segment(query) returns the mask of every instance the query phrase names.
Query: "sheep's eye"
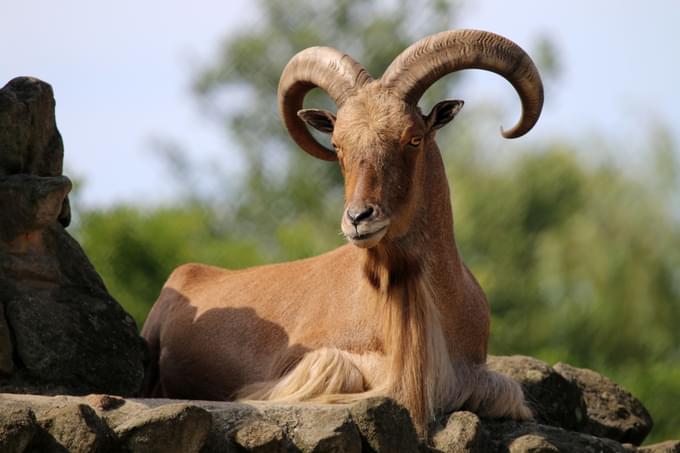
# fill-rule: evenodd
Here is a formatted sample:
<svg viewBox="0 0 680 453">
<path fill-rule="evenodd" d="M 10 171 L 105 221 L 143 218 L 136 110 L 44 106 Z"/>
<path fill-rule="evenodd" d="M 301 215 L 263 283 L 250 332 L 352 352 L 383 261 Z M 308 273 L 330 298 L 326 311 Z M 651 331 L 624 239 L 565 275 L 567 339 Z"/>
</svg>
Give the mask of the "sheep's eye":
<svg viewBox="0 0 680 453">
<path fill-rule="evenodd" d="M 414 146 L 419 146 L 422 142 L 423 137 L 421 136 L 415 136 L 411 138 L 409 142 L 409 145 Z"/>
</svg>

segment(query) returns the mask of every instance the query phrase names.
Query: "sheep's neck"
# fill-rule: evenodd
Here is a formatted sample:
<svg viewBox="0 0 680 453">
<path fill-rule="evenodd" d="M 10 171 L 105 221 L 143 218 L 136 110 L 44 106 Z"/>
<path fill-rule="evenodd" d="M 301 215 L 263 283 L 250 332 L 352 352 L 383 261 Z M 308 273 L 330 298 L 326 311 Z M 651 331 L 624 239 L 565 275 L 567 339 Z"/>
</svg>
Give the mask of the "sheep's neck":
<svg viewBox="0 0 680 453">
<path fill-rule="evenodd" d="M 394 243 L 386 243 L 367 250 L 364 271 L 368 280 L 378 294 L 376 309 L 383 324 L 382 328 L 390 370 L 388 375 L 394 377 L 390 392 L 408 407 L 418 425 L 423 426 L 435 410 L 451 398 L 454 379 L 440 316 L 447 316 L 454 307 L 449 302 L 463 280 L 463 268 L 454 240 L 452 211 L 447 180 L 439 151 L 434 149 L 426 163 L 425 171 L 428 176 L 428 194 L 422 200 L 417 228 L 404 239 Z"/>
<path fill-rule="evenodd" d="M 424 278 L 431 283 L 438 299 L 454 289 L 457 283 L 462 281 L 464 268 L 455 241 L 451 200 L 447 178 L 439 150 L 435 147 L 427 151 L 423 174 L 427 176 L 427 187 L 423 188 L 418 204 L 419 208 L 414 223 L 406 236 L 397 240 L 384 242 L 373 248 L 366 250 L 365 264 L 364 268 L 366 277 L 374 288 L 385 291 L 402 286 L 410 281 L 416 281 Z"/>
</svg>

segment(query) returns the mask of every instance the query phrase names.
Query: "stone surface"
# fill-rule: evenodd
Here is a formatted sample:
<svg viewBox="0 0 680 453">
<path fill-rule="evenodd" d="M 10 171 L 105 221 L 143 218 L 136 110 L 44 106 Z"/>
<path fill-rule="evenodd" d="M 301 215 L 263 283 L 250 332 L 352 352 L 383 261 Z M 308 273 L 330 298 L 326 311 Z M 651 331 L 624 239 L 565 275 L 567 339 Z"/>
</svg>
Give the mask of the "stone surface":
<svg viewBox="0 0 680 453">
<path fill-rule="evenodd" d="M 34 413 L 27 404 L 16 401 L 4 400 L 0 395 L 0 452 L 7 453 L 15 453 L 23 452 L 32 440 L 39 429 Z"/>
<path fill-rule="evenodd" d="M 578 430 L 585 423 L 586 415 L 586 407 L 580 390 L 576 384 L 565 378 L 547 364 L 534 358 L 524 356 L 490 357 L 487 362 L 489 369 L 506 375 L 521 383 L 526 398 L 534 414 L 535 420 L 541 423 L 564 428 L 568 430 Z"/>
<path fill-rule="evenodd" d="M 348 407 L 341 405 L 329 405 L 305 404 L 296 406 L 288 405 L 264 406 L 262 409 L 264 416 L 287 429 L 290 434 L 290 438 L 294 445 L 302 452 L 334 452 L 361 453 L 362 440 Z"/>
<path fill-rule="evenodd" d="M 62 174 L 63 166 L 63 142 L 57 127 L 54 113 L 55 103 L 52 89 L 50 85 L 37 79 L 29 77 L 17 77 L 8 82 L 0 91 L 0 177 L 18 174 L 29 174 L 43 177 L 58 176 Z M 63 205 L 58 217 L 60 223 L 64 226 L 68 226 L 70 219 L 70 210 L 68 200 Z"/>
<path fill-rule="evenodd" d="M 265 453 L 281 453 L 294 451 L 291 443 L 288 439 L 283 429 L 275 423 L 265 420 L 255 420 L 246 423 L 235 432 L 234 439 L 235 443 L 250 452 Z"/>
<path fill-rule="evenodd" d="M 680 453 L 680 440 L 671 440 L 663 442 L 644 446 L 640 447 L 637 451 L 640 453 Z"/>
<path fill-rule="evenodd" d="M 205 453 L 246 452 L 358 451 L 439 453 L 448 451 L 477 453 L 498 452 L 585 452 L 620 453 L 624 452 L 671 453 L 679 451 L 680 442 L 672 441 L 638 448 L 609 439 L 538 423 L 496 419 L 481 419 L 471 412 L 458 411 L 442 418 L 439 426 L 432 426 L 429 445 L 419 441 L 406 410 L 387 398 L 374 398 L 351 405 L 294 404 L 280 404 L 268 402 L 218 402 L 157 399 L 124 399 L 101 395 L 51 397 L 34 395 L 0 394 L 0 452 L 100 451 L 105 452 L 197 452 Z"/>
<path fill-rule="evenodd" d="M 204 445 L 211 427 L 212 417 L 206 410 L 190 404 L 181 403 L 161 406 L 144 411 L 114 429 L 122 448 L 138 453 L 190 453 L 199 452 Z"/>
<path fill-rule="evenodd" d="M 390 399 L 377 397 L 364 400 L 354 404 L 351 408 L 351 414 L 362 437 L 364 447 L 366 451 L 391 452 L 397 452 L 418 451 L 419 445 L 418 436 L 407 410 Z"/>
<path fill-rule="evenodd" d="M 211 412 L 213 419 L 212 427 L 202 453 L 242 452 L 243 450 L 250 451 L 236 440 L 236 435 L 241 428 L 253 423 L 261 422 L 270 425 L 275 423 L 265 418 L 257 408 L 249 404 L 243 404 L 231 402 L 223 402 L 207 403 L 203 402 L 200 406 Z M 290 447 L 294 451 L 298 451 L 286 437 L 286 441 L 279 444 L 273 442 L 269 445 L 272 449 L 271 451 L 288 451 L 286 448 Z M 269 451 L 267 450 L 254 450 L 257 451 Z"/>
<path fill-rule="evenodd" d="M 516 438 L 509 443 L 508 447 L 509 453 L 560 453 L 560 450 L 543 436 L 532 434 L 528 434 Z"/>
<path fill-rule="evenodd" d="M 487 433 L 484 429 L 481 421 L 478 416 L 470 412 L 461 411 L 452 413 L 446 418 L 444 426 L 440 429 L 435 431 L 431 441 L 434 452 L 451 453 L 456 453 L 479 452 L 488 451 L 490 447 Z"/>
<path fill-rule="evenodd" d="M 484 425 L 490 437 L 492 448 L 485 451 L 509 451 L 513 453 L 534 452 L 575 452 L 622 453 L 627 451 L 621 444 L 610 439 L 600 438 L 586 434 L 568 431 L 561 428 L 528 422 L 487 420 Z"/>
<path fill-rule="evenodd" d="M 51 86 L 37 79 L 29 77 L 17 77 L 8 82 L 0 91 L 0 175 L 25 173 L 43 176 L 54 176 L 62 174 L 63 150 L 63 143 L 56 125 L 54 110 L 56 104 Z"/>
<path fill-rule="evenodd" d="M 75 288 L 62 287 L 51 290 L 34 290 L 14 297 L 6 301 L 6 312 L 13 329 L 15 340 L 15 351 L 24 367 L 24 375 L 29 382 L 45 381 L 65 384 L 71 393 L 103 392 L 126 395 L 134 394 L 140 388 L 143 374 L 141 349 L 133 321 L 127 318 L 116 302 L 103 294 L 95 295 L 84 293 Z"/>
<path fill-rule="evenodd" d="M 5 314 L 4 304 L 0 300 L 0 377 L 11 375 L 14 370 L 13 353 L 13 347 L 10 330 L 5 318 Z"/>
<path fill-rule="evenodd" d="M 113 444 L 113 435 L 106 423 L 98 416 L 93 408 L 85 404 L 72 403 L 65 406 L 52 408 L 37 414 L 37 420 L 42 429 L 42 431 L 31 444 L 32 450 L 44 452 L 53 451 L 67 451 L 73 453 L 83 453 L 109 450 Z"/>
<path fill-rule="evenodd" d="M 12 216 L 5 216 L 0 224 L 0 240 L 10 241 L 19 235 L 43 229 L 53 223 L 57 222 L 65 199 L 72 187 L 70 180 L 64 176 L 41 177 L 33 175 L 20 174 L 0 177 L 0 212 L 11 212 Z"/>
<path fill-rule="evenodd" d="M 587 410 L 587 417 L 581 431 L 601 437 L 606 437 L 624 443 L 641 444 L 652 428 L 653 422 L 649 413 L 639 400 L 627 391 L 604 376 L 591 370 L 578 368 L 559 362 L 555 367 L 556 371 L 580 388 L 583 394 Z"/>
<path fill-rule="evenodd" d="M 70 209 L 67 196 L 72 184 L 62 173 L 63 145 L 54 117 L 54 99 L 50 85 L 33 78 L 15 78 L 0 90 L 0 212 L 6 213 L 0 223 L 0 391 L 54 394 L 61 393 L 81 394 L 95 392 L 131 396 L 141 390 L 147 350 L 132 319 L 107 292 L 104 284 L 78 244 L 63 228 L 69 223 Z"/>
</svg>

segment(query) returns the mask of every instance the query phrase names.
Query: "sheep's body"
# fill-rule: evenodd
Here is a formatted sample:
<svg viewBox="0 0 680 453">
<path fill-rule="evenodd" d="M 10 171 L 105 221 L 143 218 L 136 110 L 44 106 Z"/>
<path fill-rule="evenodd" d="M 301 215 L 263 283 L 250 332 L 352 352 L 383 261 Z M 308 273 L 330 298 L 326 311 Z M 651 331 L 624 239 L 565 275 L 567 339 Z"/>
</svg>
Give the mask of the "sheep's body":
<svg viewBox="0 0 680 453">
<path fill-rule="evenodd" d="M 177 269 L 170 277 L 146 324 L 159 330 L 152 332 L 145 328 L 144 337 L 157 339 L 167 353 L 161 355 L 160 369 L 171 367 L 177 371 L 164 374 L 156 394 L 210 399 L 226 399 L 232 397 L 245 385 L 268 380 L 280 375 L 287 366 L 300 359 L 304 353 L 324 347 L 333 346 L 343 350 L 375 351 L 382 347 L 373 326 L 367 325 L 369 304 L 351 307 L 353 301 L 341 298 L 332 304 L 324 302 L 335 299 L 335 295 L 355 291 L 358 297 L 367 297 L 369 288 L 350 288 L 357 269 L 348 268 L 348 278 L 331 278 L 323 273 L 334 263 L 351 263 L 357 254 L 347 246 L 326 254 L 310 259 L 237 271 L 230 271 L 198 264 L 188 264 Z M 299 300 L 319 300 L 318 304 L 304 308 Z M 308 283 L 314 279 L 326 281 L 328 285 L 311 287 Z M 206 344 L 213 348 L 209 357 L 204 354 Z M 261 295 L 253 302 L 252 292 Z"/>
<path fill-rule="evenodd" d="M 276 400 L 346 402 L 373 395 L 392 396 L 408 408 L 422 433 L 435 411 L 466 408 L 488 416 L 531 417 L 518 384 L 485 369 L 490 313 L 482 290 L 463 263 L 455 243 L 449 188 L 440 154 L 434 139 L 435 131 L 450 121 L 462 106 L 462 101 L 443 101 L 424 117 L 411 99 L 429 83 L 399 85 L 404 67 L 420 52 L 413 47 L 435 48 L 452 36 L 441 34 L 415 44 L 394 61 L 381 80 L 374 81 L 354 61 L 326 48 L 311 48 L 296 55 L 283 73 L 280 88 L 280 105 L 290 134 L 308 152 L 324 159 L 338 158 L 345 178 L 345 211 L 341 229 L 352 243 L 315 258 L 236 271 L 189 264 L 178 268 L 168 280 L 143 329 L 158 365 L 149 382 L 155 396 L 215 399 L 243 398 Z M 319 145 L 295 117 L 306 93 L 314 84 L 325 88 L 339 106 L 337 116 L 323 111 L 300 111 L 299 116 L 312 126 L 333 134 L 337 155 Z M 513 60 L 488 63 L 472 55 L 476 65 L 461 66 L 490 68 L 508 77 L 519 90 L 525 109 L 523 121 L 507 135 L 521 135 L 536 121 L 538 113 L 531 116 L 531 97 L 540 87 L 540 80 L 527 87 L 507 74 L 526 69 Z M 479 39 L 482 54 L 490 37 L 500 38 L 483 32 L 447 32 L 457 39 Z M 507 41 L 500 41 L 500 52 L 507 57 Z"/>
</svg>

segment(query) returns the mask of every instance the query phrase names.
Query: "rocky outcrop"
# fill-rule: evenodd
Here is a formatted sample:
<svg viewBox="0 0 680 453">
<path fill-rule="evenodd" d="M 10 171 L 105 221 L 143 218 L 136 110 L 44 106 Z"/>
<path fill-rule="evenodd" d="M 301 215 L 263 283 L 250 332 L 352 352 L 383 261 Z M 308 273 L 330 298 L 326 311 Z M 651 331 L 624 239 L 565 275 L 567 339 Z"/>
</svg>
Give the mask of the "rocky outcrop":
<svg viewBox="0 0 680 453">
<path fill-rule="evenodd" d="M 21 402 L 7 401 L 0 400 L 0 451 L 7 452 L 23 452 L 32 441 L 38 431 L 38 427 L 35 415 L 29 404 Z"/>
<path fill-rule="evenodd" d="M 628 392 L 603 375 L 590 370 L 576 368 L 564 363 L 555 364 L 555 370 L 579 388 L 583 395 L 587 409 L 587 416 L 584 421 L 581 431 L 597 436 L 610 438 L 625 443 L 640 444 L 649 433 L 653 425 L 651 416 L 641 402 Z"/>
<path fill-rule="evenodd" d="M 142 383 L 146 349 L 129 315 L 113 300 L 77 242 L 64 229 L 70 222 L 68 195 L 72 183 L 62 175 L 63 146 L 54 118 L 54 101 L 50 86 L 33 78 L 16 78 L 0 90 L 0 254 L 0 392 L 0 414 L 0 452 L 261 452 L 680 452 L 680 442 L 672 441 L 637 448 L 652 428 L 652 419 L 642 404 L 628 392 L 598 373 L 560 363 L 554 367 L 530 357 L 490 357 L 488 367 L 520 382 L 535 415 L 535 421 L 488 420 L 463 410 L 443 415 L 430 426 L 428 438 L 419 438 L 407 410 L 388 398 L 370 398 L 351 405 L 242 403 L 122 398 L 136 394 Z M 89 396 L 40 396 L 25 393 L 85 395 Z"/>
<path fill-rule="evenodd" d="M 534 416 L 539 423 L 563 427 L 572 430 L 578 430 L 584 423 L 586 416 L 586 405 L 578 386 L 545 363 L 533 358 L 524 356 L 498 357 L 489 356 L 488 361 L 488 366 L 491 370 L 508 375 L 522 384 L 525 396 L 533 410 Z"/>
<path fill-rule="evenodd" d="M 575 367 L 562 363 L 556 364 L 554 368 L 534 358 L 522 356 L 489 357 L 489 368 L 507 375 L 520 382 L 538 422 L 602 438 L 614 440 L 623 444 L 640 445 L 653 427 L 653 422 L 649 413 L 642 403 L 630 393 L 606 377 L 594 371 Z"/>
<path fill-rule="evenodd" d="M 526 396 L 533 408 L 537 422 L 555 426 L 621 442 L 639 445 L 651 431 L 653 424 L 652 418 L 642 403 L 630 393 L 604 376 L 591 370 L 578 368 L 562 363 L 556 364 L 554 368 L 534 358 L 522 356 L 489 357 L 489 368 L 505 374 L 521 383 Z"/>
<path fill-rule="evenodd" d="M 641 447 L 635 446 L 652 427 L 651 420 L 639 401 L 612 381 L 592 371 L 559 364 L 554 368 L 536 359 L 516 356 L 491 358 L 490 366 L 517 379 L 530 397 L 538 419 L 530 422 L 481 418 L 471 412 L 459 411 L 444 415 L 430 426 L 428 439 L 419 438 L 407 411 L 389 398 L 370 398 L 351 405 L 292 404 L 186 401 L 159 399 L 127 399 L 106 395 L 44 397 L 31 395 L 0 394 L 0 451 L 110 451 L 151 452 L 419 452 L 445 453 L 466 452 L 640 452 L 655 453 L 680 451 L 680 442 L 672 441 Z M 566 415 L 560 416 L 554 400 L 560 392 Z M 582 410 L 580 417 L 574 417 L 566 412 L 576 408 Z M 604 419 L 608 429 L 601 430 Z"/>
<path fill-rule="evenodd" d="M 0 90 L 0 221 L 0 390 L 15 392 L 84 394 L 94 392 L 133 395 L 141 388 L 146 350 L 132 319 L 108 293 L 102 281 L 78 244 L 65 230 L 71 220 L 68 196 L 72 184 L 62 173 L 63 145 L 54 117 L 55 103 L 50 85 L 33 78 L 15 78 Z"/>
</svg>

